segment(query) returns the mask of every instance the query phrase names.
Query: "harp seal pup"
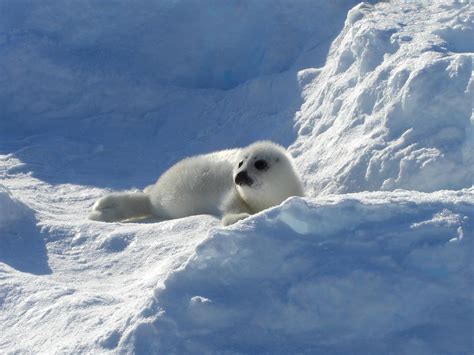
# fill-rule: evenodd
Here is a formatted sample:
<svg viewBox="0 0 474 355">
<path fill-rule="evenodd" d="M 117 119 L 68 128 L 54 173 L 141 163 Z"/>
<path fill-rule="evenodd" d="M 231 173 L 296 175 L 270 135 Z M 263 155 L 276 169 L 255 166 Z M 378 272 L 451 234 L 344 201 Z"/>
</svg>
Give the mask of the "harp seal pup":
<svg viewBox="0 0 474 355">
<path fill-rule="evenodd" d="M 162 174 L 155 184 L 148 187 L 142 192 L 129 192 L 113 193 L 98 200 L 94 205 L 89 218 L 93 220 L 110 222 L 134 219 L 152 216 L 161 220 L 172 219 L 201 214 L 209 214 L 221 217 L 223 225 L 229 225 L 265 209 L 279 204 L 291 196 L 304 196 L 303 184 L 294 167 L 291 157 L 283 147 L 270 141 L 258 141 L 244 148 L 225 150 L 191 157 L 181 160 Z"/>
</svg>

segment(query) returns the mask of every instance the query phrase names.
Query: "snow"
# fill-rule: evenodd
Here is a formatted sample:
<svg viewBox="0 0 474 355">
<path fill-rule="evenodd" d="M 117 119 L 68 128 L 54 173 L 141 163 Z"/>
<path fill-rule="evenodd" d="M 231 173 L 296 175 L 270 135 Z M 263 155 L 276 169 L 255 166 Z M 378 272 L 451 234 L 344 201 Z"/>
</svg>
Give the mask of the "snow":
<svg viewBox="0 0 474 355">
<path fill-rule="evenodd" d="M 0 184 L 0 260 L 4 263 L 24 272 L 28 272 L 36 274 L 49 273 L 51 272 L 45 259 L 45 247 L 39 236 L 36 226 L 36 221 L 33 210 L 13 197 L 7 188 Z"/>
<path fill-rule="evenodd" d="M 55 353 L 365 353 L 472 354 L 474 326 L 474 219 L 473 46 L 474 11 L 468 1 L 365 3 L 350 1 L 143 1 L 133 6 L 123 1 L 69 3 L 23 0 L 0 3 L 0 352 Z M 294 198 L 227 228 L 212 216 L 196 216 L 157 223 L 101 223 L 86 219 L 91 206 L 98 198 L 112 191 L 146 187 L 178 159 L 195 154 L 245 145 L 259 139 L 270 139 L 287 146 L 306 185 L 308 198 Z"/>
<path fill-rule="evenodd" d="M 440 191 L 433 194 L 398 192 L 390 193 L 352 194 L 321 199 L 292 198 L 279 207 L 264 213 L 238 227 L 226 230 L 214 229 L 183 267 L 167 279 L 163 289 L 157 289 L 157 300 L 149 307 L 153 317 L 144 320 L 130 336 L 138 347 L 155 347 L 161 353 L 220 353 L 230 352 L 245 353 L 263 352 L 276 353 L 300 352 L 323 353 L 467 353 L 472 349 L 472 292 L 472 264 L 473 250 L 472 227 L 474 190 L 462 192 Z M 297 227 L 301 222 L 305 221 L 305 228 Z M 469 229 L 469 238 L 462 234 Z"/>
<path fill-rule="evenodd" d="M 403 189 L 426 191 L 463 188 L 472 186 L 474 169 L 465 169 L 474 166 L 473 151 L 474 146 L 471 121 L 473 96 L 472 66 L 472 52 L 459 52 L 453 49 L 465 46 L 465 33 L 472 31 L 474 13 L 469 4 L 453 3 L 452 7 L 413 5 L 399 6 L 383 4 L 373 7 L 362 3 L 350 11 L 345 27 L 333 44 L 326 63 L 317 76 L 306 84 L 304 91 L 305 100 L 297 116 L 299 135 L 293 147 L 301 170 L 305 171 L 305 180 L 314 194 Z M 452 37 L 446 36 L 446 28 L 458 28 L 449 32 Z"/>
</svg>

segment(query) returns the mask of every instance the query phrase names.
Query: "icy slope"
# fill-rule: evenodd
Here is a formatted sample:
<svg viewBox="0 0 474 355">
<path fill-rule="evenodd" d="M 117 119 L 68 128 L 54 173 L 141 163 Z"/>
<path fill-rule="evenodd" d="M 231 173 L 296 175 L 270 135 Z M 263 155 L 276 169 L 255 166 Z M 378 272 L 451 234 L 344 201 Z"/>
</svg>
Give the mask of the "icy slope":
<svg viewBox="0 0 474 355">
<path fill-rule="evenodd" d="M 362 4 L 350 11 L 343 30 L 333 44 L 325 66 L 319 71 L 310 70 L 299 72 L 299 77 L 307 83 L 304 89 L 305 101 L 296 117 L 300 128 L 293 152 L 298 155 L 299 166 L 304 173 L 309 188 L 315 193 L 329 193 L 401 188 L 428 191 L 446 188 L 455 189 L 472 186 L 474 170 L 474 146 L 472 126 L 474 83 L 472 79 L 474 43 L 474 10 L 468 2 L 455 2 L 450 5 L 446 3 L 436 5 L 396 4 L 379 4 L 374 7 Z"/>
<path fill-rule="evenodd" d="M 466 1 L 421 6 L 411 3 L 360 5 L 346 14 L 353 1 L 242 2 L 188 1 L 143 1 L 133 8 L 125 1 L 71 3 L 67 8 L 55 1 L 0 2 L 0 296 L 0 352 L 63 353 L 297 353 L 471 353 L 474 318 L 473 229 L 472 41 L 473 11 Z M 295 199 L 227 229 L 211 216 L 198 216 L 159 223 L 128 224 L 91 222 L 85 219 L 94 200 L 112 190 L 146 186 L 173 162 L 187 155 L 245 144 L 264 137 L 287 145 L 296 158 L 310 195 L 307 199 Z M 401 188 L 419 191 L 379 191 L 337 195 L 328 194 Z"/>
</svg>

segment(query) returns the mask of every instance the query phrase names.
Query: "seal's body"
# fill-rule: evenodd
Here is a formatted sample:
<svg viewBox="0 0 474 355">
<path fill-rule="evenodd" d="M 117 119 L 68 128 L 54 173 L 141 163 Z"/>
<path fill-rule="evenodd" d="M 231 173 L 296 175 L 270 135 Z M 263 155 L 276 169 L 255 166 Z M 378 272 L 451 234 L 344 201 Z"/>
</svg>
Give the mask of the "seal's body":
<svg viewBox="0 0 474 355">
<path fill-rule="evenodd" d="M 155 184 L 148 187 L 142 192 L 113 193 L 98 200 L 93 207 L 90 219 L 110 222 L 150 216 L 154 216 L 160 219 L 171 219 L 200 214 L 208 214 L 220 216 L 224 225 L 230 224 L 262 210 L 279 204 L 289 197 L 304 195 L 301 181 L 294 168 L 290 156 L 283 147 L 268 141 L 259 141 L 245 148 L 226 150 L 187 158 L 179 162 L 166 171 Z"/>
</svg>

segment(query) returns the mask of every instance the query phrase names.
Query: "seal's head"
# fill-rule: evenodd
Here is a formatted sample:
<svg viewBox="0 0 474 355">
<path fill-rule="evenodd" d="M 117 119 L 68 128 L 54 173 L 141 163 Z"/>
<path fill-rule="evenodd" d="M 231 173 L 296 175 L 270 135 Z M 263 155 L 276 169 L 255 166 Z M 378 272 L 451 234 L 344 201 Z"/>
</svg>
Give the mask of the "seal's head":
<svg viewBox="0 0 474 355">
<path fill-rule="evenodd" d="M 260 141 L 242 149 L 235 164 L 233 174 L 234 181 L 238 194 L 242 199 L 254 213 L 279 204 L 291 196 L 304 196 L 303 186 L 299 177 L 294 167 L 290 156 L 282 146 L 268 141 Z"/>
</svg>

